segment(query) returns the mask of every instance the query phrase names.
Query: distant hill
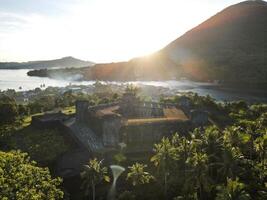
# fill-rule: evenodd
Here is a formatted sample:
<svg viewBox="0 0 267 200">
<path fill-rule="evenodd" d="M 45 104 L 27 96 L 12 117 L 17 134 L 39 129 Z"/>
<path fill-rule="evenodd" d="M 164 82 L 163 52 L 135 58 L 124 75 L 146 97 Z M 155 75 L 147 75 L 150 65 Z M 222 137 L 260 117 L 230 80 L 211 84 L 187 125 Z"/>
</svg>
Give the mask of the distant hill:
<svg viewBox="0 0 267 200">
<path fill-rule="evenodd" d="M 94 65 L 95 66 L 87 70 L 87 77 L 93 79 L 95 78 L 100 79 L 119 80 L 148 79 L 152 80 L 163 79 L 170 79 L 184 77 L 196 80 L 201 80 L 205 81 L 212 80 L 219 80 L 230 83 L 242 82 L 253 83 L 267 82 L 267 2 L 258 1 L 245 1 L 227 8 L 186 33 L 174 41 L 158 52 L 151 56 L 133 59 L 128 62 L 126 62 Z"/>
<path fill-rule="evenodd" d="M 43 69 L 62 68 L 77 68 L 94 65 L 94 63 L 93 62 L 80 60 L 73 57 L 63 57 L 63 58 L 52 60 L 33 61 L 25 62 L 0 62 L 0 69 Z"/>
</svg>

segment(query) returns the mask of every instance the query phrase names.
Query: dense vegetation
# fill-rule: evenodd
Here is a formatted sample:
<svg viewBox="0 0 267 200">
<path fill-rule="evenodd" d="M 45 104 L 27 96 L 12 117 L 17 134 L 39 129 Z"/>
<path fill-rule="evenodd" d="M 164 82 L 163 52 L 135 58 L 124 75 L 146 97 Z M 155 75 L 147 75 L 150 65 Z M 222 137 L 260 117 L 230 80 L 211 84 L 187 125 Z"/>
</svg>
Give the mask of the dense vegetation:
<svg viewBox="0 0 267 200">
<path fill-rule="evenodd" d="M 161 102 L 177 103 L 184 97 L 190 100 L 191 108 L 206 110 L 209 114 L 212 125 L 206 127 L 198 128 L 187 134 L 175 134 L 168 138 L 163 138 L 159 143 L 154 145 L 153 154 L 141 159 L 127 155 L 122 147 L 120 152 L 115 154 L 112 161 L 107 162 L 102 158 L 89 160 L 81 174 L 81 189 L 70 195 L 76 199 L 88 198 L 93 199 L 105 199 L 109 190 L 111 174 L 108 168 L 109 164 L 120 164 L 126 169 L 118 180 L 117 189 L 117 199 L 124 200 L 142 199 L 146 200 L 179 199 L 213 199 L 217 200 L 226 199 L 232 200 L 241 199 L 267 199 L 267 104 L 248 105 L 245 101 L 233 102 L 216 102 L 210 96 L 202 97 L 192 93 L 187 93 L 180 96 L 162 97 Z M 29 126 L 30 116 L 37 113 L 61 108 L 65 113 L 74 112 L 73 107 L 75 100 L 86 99 L 90 101 L 90 105 L 117 101 L 120 95 L 109 92 L 109 87 L 97 82 L 95 86 L 95 93 L 91 95 L 66 91 L 61 95 L 51 88 L 47 90 L 35 89 L 39 95 L 27 104 L 18 104 L 15 100 L 18 94 L 10 91 L 2 95 L 0 99 L 1 122 L 0 127 L 0 197 L 4 199 L 61 199 L 60 180 L 52 178 L 48 170 L 39 166 L 49 166 L 53 171 L 53 162 L 63 153 L 69 150 L 71 146 L 61 135 L 59 130 L 42 130 Z M 138 88 L 129 85 L 125 91 L 138 93 Z M 19 152 L 9 151 L 13 149 L 20 149 L 28 154 L 36 163 L 30 160 L 26 154 Z"/>
<path fill-rule="evenodd" d="M 19 149 L 28 152 L 30 157 L 42 165 L 46 164 L 47 165 L 53 162 L 62 154 L 67 151 L 71 148 L 71 144 L 65 141 L 64 137 L 61 135 L 59 130 L 54 129 L 40 130 L 36 128 L 31 127 L 29 128 L 25 128 L 22 130 L 17 132 L 15 136 L 9 140 L 9 149 Z"/>
<path fill-rule="evenodd" d="M 76 92 L 71 89 L 65 89 L 49 87 L 43 90 L 41 88 L 37 88 L 29 92 L 29 97 L 25 97 L 24 92 L 17 92 L 13 90 L 0 91 L 0 124 L 9 123 L 19 118 L 26 116 L 30 114 L 35 114 L 42 113 L 48 111 L 52 111 L 58 109 L 66 109 L 75 106 L 76 100 L 88 100 L 91 106 L 105 103 L 112 102 L 118 100 L 119 96 L 117 93 L 113 92 L 109 86 L 101 83 L 97 81 L 94 86 L 93 94 L 89 94 L 84 92 Z M 28 101 L 24 101 L 25 98 Z"/>
<path fill-rule="evenodd" d="M 217 104 L 209 97 L 201 97 L 194 95 L 189 95 L 189 97 L 195 100 L 195 106 L 209 106 L 216 110 L 224 111 L 228 116 L 229 120 L 229 124 L 222 123 L 222 127 L 218 127 L 214 125 L 203 128 L 199 128 L 186 135 L 176 134 L 169 138 L 163 138 L 159 143 L 154 145 L 154 152 L 149 161 L 136 162 L 132 163 L 131 158 L 125 158 L 120 164 L 126 168 L 130 165 L 126 173 L 121 178 L 121 183 L 118 187 L 118 199 L 176 199 L 198 199 L 202 200 L 207 199 L 213 199 L 220 200 L 227 199 L 231 200 L 242 199 L 258 199 L 262 200 L 267 198 L 267 109 L 267 105 L 259 104 L 250 106 L 243 102 L 223 103 Z M 177 98 L 165 99 L 165 101 L 175 101 Z M 103 194 L 98 194 L 99 199 Z"/>
<path fill-rule="evenodd" d="M 62 181 L 62 180 L 58 178 L 54 179 L 51 176 L 47 168 L 43 168 L 37 167 L 35 162 L 29 160 L 27 154 L 16 151 L 10 152 L 4 152 L 0 151 L 0 199 L 5 200 L 12 200 L 10 199 L 24 200 L 49 199 L 54 200 L 63 198 L 63 192 L 58 188 Z"/>
<path fill-rule="evenodd" d="M 75 93 L 70 90 L 65 91 L 63 94 L 56 88 L 48 88 L 44 90 L 37 88 L 34 91 L 35 96 L 27 102 L 18 103 L 15 99 L 19 99 L 19 93 L 12 90 L 3 91 L 0 95 L 0 149 L 5 150 L 19 149 L 27 152 L 32 159 L 36 160 L 40 164 L 50 165 L 63 153 L 69 150 L 74 145 L 65 140 L 60 131 L 56 129 L 48 129 L 42 130 L 35 127 L 29 126 L 31 121 L 31 116 L 41 115 L 45 112 L 58 112 L 59 110 L 66 114 L 70 114 L 71 115 L 75 113 L 75 100 L 88 100 L 91 106 L 115 101 L 119 98 L 118 94 L 110 92 L 109 86 L 101 84 L 100 82 L 95 82 L 95 93 L 91 95 L 83 93 Z M 105 93 L 105 97 L 101 96 Z"/>
</svg>

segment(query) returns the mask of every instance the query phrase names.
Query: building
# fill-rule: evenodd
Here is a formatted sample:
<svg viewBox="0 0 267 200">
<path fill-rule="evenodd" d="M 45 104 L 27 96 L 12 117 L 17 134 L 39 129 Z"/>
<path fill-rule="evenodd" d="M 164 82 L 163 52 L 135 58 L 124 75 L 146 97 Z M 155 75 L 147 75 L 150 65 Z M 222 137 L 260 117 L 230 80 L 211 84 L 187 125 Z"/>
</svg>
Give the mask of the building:
<svg viewBox="0 0 267 200">
<path fill-rule="evenodd" d="M 125 151 L 129 153 L 153 151 L 153 144 L 160 141 L 161 138 L 176 132 L 185 133 L 192 127 L 189 117 L 184 113 L 182 109 L 173 104 L 164 104 L 153 102 L 148 102 L 140 101 L 133 93 L 125 93 L 120 101 L 120 102 L 89 107 L 87 101 L 76 101 L 76 119 L 68 126 L 84 127 L 91 136 L 96 139 L 94 142 L 87 138 L 87 145 L 89 150 L 95 152 L 104 152 L 112 150 L 119 150 L 121 144 L 125 145 Z M 93 146 L 98 148 L 92 148 L 92 142 L 96 144 Z M 75 133 L 76 137 L 77 136 L 82 134 Z"/>
<path fill-rule="evenodd" d="M 89 152 L 95 155 L 99 154 L 103 155 L 107 152 L 120 150 L 121 145 L 127 147 L 123 150 L 128 153 L 134 153 L 151 152 L 154 144 L 160 141 L 162 137 L 166 136 L 167 137 L 174 133 L 186 134 L 190 130 L 198 126 L 202 126 L 208 123 L 208 114 L 203 111 L 192 110 L 191 112 L 187 112 L 189 105 L 186 101 L 186 103 L 176 105 L 167 103 L 163 104 L 161 103 L 140 101 L 133 93 L 125 93 L 119 102 L 94 106 L 89 106 L 89 101 L 76 101 L 76 115 L 69 117 L 62 113 L 42 115 L 44 116 L 33 117 L 32 124 L 41 127 L 54 126 L 58 123 L 61 127 L 65 127 L 66 133 L 70 134 L 79 144 Z"/>
<path fill-rule="evenodd" d="M 76 174 L 81 170 L 81 166 L 91 157 L 99 156 L 107 161 L 115 153 L 121 151 L 123 146 L 123 152 L 131 157 L 141 157 L 151 153 L 153 149 L 153 145 L 161 140 L 163 136 L 167 137 L 177 132 L 181 134 L 186 134 L 195 127 L 202 126 L 208 123 L 208 116 L 206 112 L 194 110 L 188 114 L 184 111 L 189 109 L 188 103 L 181 105 L 177 105 L 165 103 L 151 102 L 140 101 L 133 93 L 125 93 L 119 102 L 94 106 L 89 106 L 89 101 L 76 101 L 76 114 L 72 116 L 66 115 L 62 113 L 49 114 L 33 117 L 31 124 L 39 128 L 48 127 L 59 127 L 66 136 L 66 137 L 71 138 L 78 148 L 71 152 L 66 153 L 59 158 L 57 164 L 57 170 L 60 176 L 64 177 Z"/>
</svg>

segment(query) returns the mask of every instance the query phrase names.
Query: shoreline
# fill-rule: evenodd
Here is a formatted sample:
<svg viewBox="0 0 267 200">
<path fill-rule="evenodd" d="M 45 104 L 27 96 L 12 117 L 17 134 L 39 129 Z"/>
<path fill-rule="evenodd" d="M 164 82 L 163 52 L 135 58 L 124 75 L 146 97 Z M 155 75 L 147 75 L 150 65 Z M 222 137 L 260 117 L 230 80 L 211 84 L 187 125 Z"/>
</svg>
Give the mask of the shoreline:
<svg viewBox="0 0 267 200">
<path fill-rule="evenodd" d="M 209 85 L 207 86 L 202 86 L 203 88 L 210 89 L 214 89 L 222 91 L 230 92 L 234 92 L 233 93 L 238 91 L 240 93 L 246 94 L 250 93 L 248 94 L 262 95 L 266 95 L 267 98 L 267 90 L 263 88 L 252 88 L 236 87 L 228 85 Z"/>
</svg>

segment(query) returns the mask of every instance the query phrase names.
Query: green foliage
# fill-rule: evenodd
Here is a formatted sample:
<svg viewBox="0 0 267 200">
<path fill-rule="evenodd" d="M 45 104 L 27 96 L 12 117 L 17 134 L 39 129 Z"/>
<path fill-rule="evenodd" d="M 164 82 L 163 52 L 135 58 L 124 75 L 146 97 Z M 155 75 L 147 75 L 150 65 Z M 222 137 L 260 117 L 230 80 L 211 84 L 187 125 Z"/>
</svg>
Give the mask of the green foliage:
<svg viewBox="0 0 267 200">
<path fill-rule="evenodd" d="M 156 144 L 155 143 L 155 148 L 153 149 L 155 153 L 155 155 L 151 158 L 151 162 L 153 162 L 155 166 L 162 168 L 163 170 L 167 170 L 171 165 L 173 160 L 177 160 L 177 148 L 176 148 L 173 146 L 168 138 L 163 138 L 160 143 Z"/>
<path fill-rule="evenodd" d="M 27 154 L 16 151 L 10 152 L 4 152 L 0 151 L 0 199 L 7 200 L 7 199 L 30 200 L 37 200 L 50 199 L 54 200 L 63 198 L 63 192 L 58 188 L 62 182 L 60 178 L 53 179 L 50 174 L 48 168 L 43 168 L 37 167 L 35 162 L 29 160 Z"/>
<path fill-rule="evenodd" d="M 58 130 L 49 130 L 51 129 L 44 130 L 40 130 L 33 128 L 26 128 L 16 134 L 16 138 L 13 138 L 14 143 L 12 147 L 10 148 L 17 149 L 21 149 L 26 152 L 30 155 L 30 157 L 39 162 L 46 163 L 46 164 L 55 161 L 55 159 L 70 148 L 70 145 L 65 142 L 63 136 L 61 136 Z"/>
<path fill-rule="evenodd" d="M 125 91 L 126 93 L 130 93 L 136 96 L 139 92 L 140 90 L 141 89 L 136 86 L 132 84 L 128 84 L 126 87 Z"/>
<path fill-rule="evenodd" d="M 20 124 L 17 128 L 15 124 L 14 124 L 7 126 L 0 126 L 0 147 L 3 149 L 20 149 L 28 153 L 31 158 L 44 165 L 50 164 L 55 161 L 57 157 L 71 148 L 71 144 L 66 143 L 63 136 L 61 136 L 58 130 L 50 130 L 52 129 L 42 130 L 36 129 L 32 127 L 23 128 Z"/>
<path fill-rule="evenodd" d="M 230 108 L 232 111 L 245 110 L 249 107 L 248 106 L 247 103 L 244 101 L 235 101 L 237 102 L 233 102 L 230 104 Z"/>
<path fill-rule="evenodd" d="M 18 104 L 18 114 L 21 116 L 25 116 L 29 115 L 30 111 L 28 107 L 24 105 L 20 104 L 19 106 Z"/>
<path fill-rule="evenodd" d="M 43 106 L 40 102 L 36 101 L 34 102 L 32 102 L 28 104 L 29 110 L 30 108 L 30 113 L 32 114 L 39 113 L 43 112 Z"/>
<path fill-rule="evenodd" d="M 127 175 L 127 180 L 130 180 L 133 186 L 146 184 L 151 182 L 154 178 L 150 173 L 145 171 L 146 165 L 138 163 L 136 163 L 129 167 L 130 172 Z"/>
<path fill-rule="evenodd" d="M 217 103 L 210 97 L 201 97 L 197 95 L 187 94 L 192 106 L 196 108 L 203 108 L 210 111 L 213 116 L 223 116 L 223 118 L 215 118 L 224 125 L 219 127 L 213 126 L 198 128 L 187 134 L 183 135 L 177 133 L 168 138 L 163 138 L 159 143 L 154 145 L 153 153 L 149 163 L 136 163 L 130 166 L 127 179 L 131 184 L 125 184 L 124 188 L 133 192 L 125 192 L 119 195 L 119 199 L 178 199 L 190 199 L 194 200 L 215 199 L 252 199 L 261 200 L 267 198 L 266 182 L 267 178 L 267 110 L 266 104 L 248 105 L 244 102 Z M 57 130 L 37 130 L 30 128 L 19 131 L 22 127 L 18 121 L 17 116 L 7 123 L 0 125 L 0 144 L 2 148 L 5 144 L 14 149 L 21 149 L 29 154 L 35 160 L 46 163 L 54 161 L 56 157 L 68 150 L 70 146 L 66 143 Z M 65 108 L 64 112 L 71 113 L 75 111 L 73 106 L 65 107 L 72 104 L 74 100 L 78 98 L 88 100 L 93 105 L 115 101 L 119 98 L 118 95 L 105 96 L 105 98 L 96 95 L 74 94 L 68 91 L 62 99 L 57 96 L 41 100 L 37 99 L 29 108 L 35 103 L 37 112 L 60 106 Z M 87 196 L 92 193 L 93 199 L 95 199 L 95 187 L 106 181 L 110 182 L 107 172 L 107 168 L 102 166 L 102 162 L 93 158 L 85 167 L 81 174 L 82 180 L 82 188 Z M 17 108 L 19 115 L 27 115 L 27 106 L 17 106 L 13 98 L 5 97 L 0 102 L 4 104 L 9 103 Z M 126 164 L 126 156 L 120 152 L 113 157 L 117 164 Z M 172 97 L 161 101 L 172 103 L 178 103 L 180 97 Z M 32 192 L 25 193 L 25 198 L 32 199 L 29 196 Z M 230 119 L 227 121 L 222 123 L 220 119 Z M 99 91 L 107 88 L 101 85 Z M 61 100 L 56 102 L 57 97 Z M 0 176 L 2 172 L 0 167 Z"/>
<path fill-rule="evenodd" d="M 119 195 L 118 200 L 135 200 L 136 199 L 134 194 L 132 192 L 128 191 L 125 191 Z"/>
<path fill-rule="evenodd" d="M 18 107 L 14 99 L 4 95 L 0 97 L 0 124 L 4 124 L 11 123 L 15 122 L 15 121 L 18 116 Z"/>
<path fill-rule="evenodd" d="M 237 180 L 239 179 L 234 180 L 230 179 L 227 179 L 227 184 L 224 186 L 219 186 L 217 187 L 218 191 L 219 191 L 217 195 L 216 200 L 247 200 L 251 199 L 249 194 L 245 191 L 245 185 Z"/>
<path fill-rule="evenodd" d="M 216 102 L 214 98 L 213 99 L 210 95 L 204 96 L 200 96 L 196 93 L 188 92 L 187 93 L 183 93 L 180 95 L 165 98 L 161 97 L 160 102 L 164 103 L 168 103 L 179 104 L 180 100 L 185 97 L 188 98 L 190 104 L 192 108 L 204 108 L 208 110 L 212 110 L 221 111 L 222 109 L 222 105 Z"/>
<path fill-rule="evenodd" d="M 113 156 L 113 158 L 116 164 L 120 164 L 126 161 L 127 157 L 126 159 L 126 156 L 121 152 L 118 153 Z"/>
<path fill-rule="evenodd" d="M 265 114 L 258 110 L 253 112 L 260 112 L 251 119 L 247 115 L 241 120 L 237 120 L 236 124 L 229 126 L 224 129 L 220 129 L 214 126 L 196 129 L 186 137 L 175 134 L 170 138 L 163 138 L 161 142 L 155 145 L 154 154 L 151 159 L 159 172 L 156 176 L 156 180 L 166 187 L 163 193 L 165 193 L 165 198 L 186 199 L 198 199 L 202 200 L 207 199 L 265 199 L 267 194 L 266 186 L 267 170 L 266 159 L 267 161 L 267 131 L 265 118 Z M 237 113 L 241 107 L 245 112 L 250 112 L 251 107 L 242 105 L 232 110 Z M 158 195 L 160 197 L 160 190 Z"/>
<path fill-rule="evenodd" d="M 90 191 L 90 187 L 92 190 L 92 199 L 95 200 L 95 186 L 103 181 L 110 182 L 110 179 L 108 175 L 107 174 L 107 169 L 106 167 L 102 167 L 102 161 L 97 161 L 99 160 L 95 158 L 90 160 L 89 161 L 87 165 L 84 165 L 84 169 L 81 173 L 82 182 L 81 189 L 83 189 L 85 193 L 85 196 L 88 196 Z"/>
<path fill-rule="evenodd" d="M 29 104 L 31 111 L 31 113 L 35 113 L 47 111 L 52 110 L 55 108 L 55 97 L 51 95 L 47 95 L 49 96 L 43 96 L 36 100 L 33 104 Z"/>
<path fill-rule="evenodd" d="M 0 149 L 6 149 L 6 148 L 11 146 L 12 145 L 12 141 L 10 140 L 11 138 L 17 130 L 21 129 L 21 123 L 17 121 L 11 124 L 4 124 L 0 125 Z"/>
<path fill-rule="evenodd" d="M 163 138 L 159 144 L 155 144 L 154 153 L 155 153 L 151 160 L 158 169 L 159 175 L 159 179 L 163 185 L 164 187 L 164 194 L 165 198 L 167 198 L 168 182 L 168 178 L 170 174 L 171 170 L 175 165 L 176 161 L 178 160 L 177 147 L 174 146 L 168 138 Z"/>
</svg>

